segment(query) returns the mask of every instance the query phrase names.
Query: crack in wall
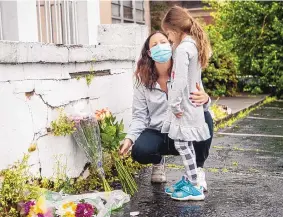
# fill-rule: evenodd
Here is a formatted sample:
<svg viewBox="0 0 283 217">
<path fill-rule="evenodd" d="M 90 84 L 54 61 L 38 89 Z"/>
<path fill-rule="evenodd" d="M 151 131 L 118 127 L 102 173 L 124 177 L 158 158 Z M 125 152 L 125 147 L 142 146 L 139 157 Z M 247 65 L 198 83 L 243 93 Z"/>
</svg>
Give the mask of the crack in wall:
<svg viewBox="0 0 283 217">
<path fill-rule="evenodd" d="M 27 93 L 32 93 L 34 94 L 30 94 L 27 98 L 26 94 L 25 94 L 26 98 L 27 99 L 25 99 L 18 97 L 17 96 L 18 95 L 25 93 L 27 92 L 24 92 L 24 91 L 20 93 L 14 93 L 15 96 L 19 99 L 27 104 L 28 109 L 31 119 L 33 131 L 33 137 L 31 142 L 30 143 L 30 144 L 35 143 L 41 138 L 42 138 L 48 135 L 48 108 L 54 109 L 67 106 L 78 102 L 82 100 L 95 100 L 99 99 L 99 97 L 95 97 L 91 98 L 92 97 L 86 97 L 75 100 L 71 100 L 66 103 L 64 103 L 59 106 L 55 106 L 51 105 L 46 101 L 42 95 L 35 92 L 35 90 L 33 90 Z M 30 97 L 31 98 L 34 96 L 38 96 L 41 100 L 47 107 L 46 112 L 46 119 L 45 130 L 43 129 L 38 130 L 40 131 L 35 132 L 35 125 L 34 118 L 31 106 L 28 101 Z M 40 156 L 40 151 L 38 147 L 37 148 L 38 161 L 39 169 L 39 174 L 41 178 L 42 176 L 42 166 Z M 1 87 L 0 91 L 2 89 Z"/>
<path fill-rule="evenodd" d="M 52 109 L 56 109 L 70 105 L 78 102 L 82 100 L 96 100 L 100 98 L 98 97 L 93 97 L 95 98 L 88 97 L 84 97 L 79 99 L 73 100 L 68 101 L 67 103 L 63 103 L 58 106 L 54 106 L 49 104 L 43 97 L 42 94 L 39 94 L 35 92 L 35 95 L 40 97 L 44 104 L 48 106 L 48 107 Z"/>
</svg>

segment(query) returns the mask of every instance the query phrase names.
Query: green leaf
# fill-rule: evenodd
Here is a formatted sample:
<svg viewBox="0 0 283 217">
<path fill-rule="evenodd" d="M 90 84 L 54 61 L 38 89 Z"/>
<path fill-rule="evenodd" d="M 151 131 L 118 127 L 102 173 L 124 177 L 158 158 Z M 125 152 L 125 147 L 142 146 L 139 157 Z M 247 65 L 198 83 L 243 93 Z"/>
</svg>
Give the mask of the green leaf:
<svg viewBox="0 0 283 217">
<path fill-rule="evenodd" d="M 103 143 L 107 143 L 112 141 L 113 139 L 113 137 L 106 133 L 101 133 L 102 144 Z"/>
<path fill-rule="evenodd" d="M 114 126 L 108 126 L 106 127 L 105 128 L 105 133 L 110 135 L 113 136 L 115 135 L 116 131 L 116 127 Z"/>
</svg>

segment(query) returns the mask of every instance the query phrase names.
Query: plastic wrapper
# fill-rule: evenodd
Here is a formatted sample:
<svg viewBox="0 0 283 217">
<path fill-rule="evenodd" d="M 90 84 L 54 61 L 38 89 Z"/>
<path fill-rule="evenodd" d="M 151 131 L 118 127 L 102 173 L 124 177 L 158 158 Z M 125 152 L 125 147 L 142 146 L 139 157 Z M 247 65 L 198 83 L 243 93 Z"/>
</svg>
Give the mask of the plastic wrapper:
<svg viewBox="0 0 283 217">
<path fill-rule="evenodd" d="M 130 201 L 130 196 L 122 191 L 120 190 L 114 190 L 116 191 L 106 192 L 96 192 L 77 195 L 63 195 L 59 193 L 55 192 L 52 192 L 48 191 L 45 196 L 47 201 L 48 207 L 51 207 L 57 209 L 55 210 L 60 210 L 60 207 L 64 204 L 68 202 L 73 202 L 78 203 L 83 200 L 88 203 L 95 207 L 98 211 L 98 214 L 93 216 L 94 217 L 110 217 L 112 211 L 120 208 L 126 203 Z"/>
<path fill-rule="evenodd" d="M 104 190 L 106 191 L 110 191 L 111 189 L 108 183 L 105 178 L 105 175 L 102 163 L 102 149 L 100 135 L 99 126 L 97 121 L 95 117 L 89 116 L 85 116 L 87 117 L 77 117 L 72 119 L 75 121 L 75 127 L 76 129 L 74 133 L 73 132 L 73 137 L 77 145 L 82 149 L 83 149 L 88 159 L 96 169 L 101 177 L 103 182 Z"/>
</svg>

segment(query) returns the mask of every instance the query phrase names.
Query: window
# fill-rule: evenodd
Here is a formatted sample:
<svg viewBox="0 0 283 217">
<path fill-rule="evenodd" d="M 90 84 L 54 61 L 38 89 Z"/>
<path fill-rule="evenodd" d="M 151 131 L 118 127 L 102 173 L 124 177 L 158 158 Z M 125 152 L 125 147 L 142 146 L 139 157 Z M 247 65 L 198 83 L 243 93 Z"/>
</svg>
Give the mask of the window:
<svg viewBox="0 0 283 217">
<path fill-rule="evenodd" d="M 144 1 L 136 1 L 135 4 L 136 8 L 135 9 L 136 17 L 136 21 L 139 23 L 144 23 L 145 20 L 144 15 Z"/>
<path fill-rule="evenodd" d="M 77 12 L 77 2 L 75 1 L 55 0 L 57 1 L 49 0 L 43 1 L 37 1 L 37 6 L 38 28 L 38 33 L 40 42 L 62 44 L 78 44 Z"/>
<path fill-rule="evenodd" d="M 1 5 L 0 6 L 0 40 L 1 40 L 5 39 L 3 37 L 3 31 L 2 22 L 2 18 Z"/>
<path fill-rule="evenodd" d="M 117 1 L 112 1 L 111 8 L 112 6 L 112 23 L 132 23 L 145 24 L 144 11 L 144 0 L 137 0 L 127 1 L 119 0 Z"/>
<path fill-rule="evenodd" d="M 112 23 L 121 23 L 121 6 L 120 1 L 112 1 L 111 7 L 112 9 Z"/>
</svg>

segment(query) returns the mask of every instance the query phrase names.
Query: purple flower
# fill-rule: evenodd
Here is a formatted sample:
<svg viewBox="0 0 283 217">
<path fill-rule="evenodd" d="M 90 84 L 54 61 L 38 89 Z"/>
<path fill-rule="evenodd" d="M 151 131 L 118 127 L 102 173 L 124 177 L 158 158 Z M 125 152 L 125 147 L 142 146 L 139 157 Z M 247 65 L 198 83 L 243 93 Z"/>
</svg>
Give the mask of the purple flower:
<svg viewBox="0 0 283 217">
<path fill-rule="evenodd" d="M 44 217 L 44 214 L 40 213 L 36 215 L 39 217 Z"/>
<path fill-rule="evenodd" d="M 77 206 L 75 214 L 76 217 L 90 217 L 94 214 L 94 210 L 93 206 L 87 203 L 81 203 L 77 204 Z"/>
<path fill-rule="evenodd" d="M 102 162 L 100 161 L 98 161 L 97 165 L 100 169 L 102 166 Z"/>
<path fill-rule="evenodd" d="M 31 207 L 35 205 L 35 202 L 33 201 L 29 201 L 25 203 L 24 206 L 24 211 L 25 215 L 28 215 L 30 211 Z"/>
</svg>

